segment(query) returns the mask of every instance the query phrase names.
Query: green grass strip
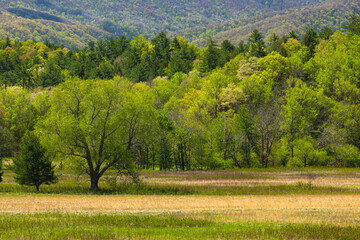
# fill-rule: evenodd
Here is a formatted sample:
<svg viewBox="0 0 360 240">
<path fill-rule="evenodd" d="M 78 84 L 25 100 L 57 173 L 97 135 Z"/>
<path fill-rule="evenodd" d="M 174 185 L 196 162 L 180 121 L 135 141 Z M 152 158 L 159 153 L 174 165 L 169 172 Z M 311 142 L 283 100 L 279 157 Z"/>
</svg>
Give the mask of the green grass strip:
<svg viewBox="0 0 360 240">
<path fill-rule="evenodd" d="M 360 234 L 360 227 L 327 225 L 323 224 L 297 224 L 265 222 L 243 222 L 229 223 L 217 222 L 189 217 L 169 215 L 160 215 L 160 216 L 145 214 L 124 215 L 108 214 L 94 214 L 90 215 L 86 214 L 64 213 L 44 213 L 40 214 L 19 214 L 11 215 L 7 214 L 0 217 L 0 235 L 1 239 L 124 239 L 128 238 L 133 239 L 343 239 L 356 240 Z"/>
</svg>

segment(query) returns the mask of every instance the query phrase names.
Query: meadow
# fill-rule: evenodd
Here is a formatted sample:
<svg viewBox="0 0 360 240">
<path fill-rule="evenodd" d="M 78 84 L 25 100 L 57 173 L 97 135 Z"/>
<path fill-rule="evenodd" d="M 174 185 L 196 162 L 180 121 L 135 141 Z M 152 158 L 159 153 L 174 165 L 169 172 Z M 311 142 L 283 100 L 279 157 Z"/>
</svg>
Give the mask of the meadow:
<svg viewBox="0 0 360 240">
<path fill-rule="evenodd" d="M 39 194 L 34 188 L 17 185 L 13 180 L 13 173 L 5 171 L 4 180 L 0 185 L 0 239 L 7 239 L 357 239 L 360 234 L 360 172 L 356 169 L 290 169 L 209 171 L 167 172 L 148 171 L 140 173 L 141 184 L 133 184 L 111 171 L 104 177 L 100 185 L 102 190 L 96 194 L 90 192 L 87 176 L 76 176 L 68 172 L 61 172 L 58 184 L 41 186 Z"/>
</svg>

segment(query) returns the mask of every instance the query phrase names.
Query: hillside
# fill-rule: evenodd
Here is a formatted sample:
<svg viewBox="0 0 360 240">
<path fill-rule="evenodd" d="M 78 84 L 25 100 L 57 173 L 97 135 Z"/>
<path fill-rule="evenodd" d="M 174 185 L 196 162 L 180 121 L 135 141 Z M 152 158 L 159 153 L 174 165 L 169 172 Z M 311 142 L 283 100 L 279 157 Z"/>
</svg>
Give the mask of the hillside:
<svg viewBox="0 0 360 240">
<path fill-rule="evenodd" d="M 199 46 L 203 46 L 206 42 L 206 38 L 210 36 L 219 41 L 226 39 L 228 39 L 234 43 L 237 43 L 242 40 L 246 41 L 250 33 L 253 29 L 257 29 L 262 32 L 265 38 L 269 38 L 273 33 L 280 35 L 284 35 L 294 29 L 298 34 L 303 35 L 307 29 L 311 27 L 318 31 L 327 26 L 334 30 L 342 30 L 342 26 L 346 23 L 349 12 L 355 11 L 359 11 L 360 7 L 360 2 L 356 0 L 342 0 L 340 1 L 331 1 L 322 3 L 315 6 L 309 6 L 298 9 L 273 12 L 248 18 L 241 18 L 237 20 L 232 20 L 221 23 L 187 29 L 181 31 L 174 34 L 182 36 L 192 41 Z"/>
<path fill-rule="evenodd" d="M 107 32 L 98 28 L 84 25 L 77 22 L 66 20 L 61 18 L 57 21 L 50 20 L 41 18 L 37 19 L 29 19 L 17 16 L 0 8 L 0 36 L 9 36 L 10 38 L 22 40 L 29 39 L 34 39 L 43 42 L 47 39 L 59 45 L 62 44 L 69 48 L 82 47 L 87 43 L 85 42 L 94 41 L 111 35 Z"/>
<path fill-rule="evenodd" d="M 351 0 L 320 0 L 306 1 L 280 0 L 228 0 L 224 1 L 208 0 L 187 0 L 183 1 L 177 0 L 136 0 L 132 1 L 120 0 L 97 1 L 93 0 L 82 0 L 78 1 L 72 0 L 16 0 L 12 1 L 0 0 L 0 34 L 23 40 L 31 38 L 40 41 L 48 39 L 56 43 L 61 43 L 68 47 L 81 47 L 90 40 L 117 37 L 123 34 L 130 38 L 141 35 L 147 38 L 151 38 L 161 31 L 185 36 L 196 43 L 201 45 L 201 40 L 211 35 L 218 39 L 230 38 L 235 42 L 242 38 L 244 32 L 249 33 L 249 29 L 258 28 L 265 32 L 276 32 L 281 33 L 293 28 L 301 33 L 303 29 L 311 24 L 307 21 L 316 16 L 322 18 L 320 13 L 330 11 L 327 15 L 334 19 L 324 21 L 337 30 L 353 4 L 358 9 L 359 1 Z M 307 12 L 306 19 L 301 13 Z"/>
</svg>

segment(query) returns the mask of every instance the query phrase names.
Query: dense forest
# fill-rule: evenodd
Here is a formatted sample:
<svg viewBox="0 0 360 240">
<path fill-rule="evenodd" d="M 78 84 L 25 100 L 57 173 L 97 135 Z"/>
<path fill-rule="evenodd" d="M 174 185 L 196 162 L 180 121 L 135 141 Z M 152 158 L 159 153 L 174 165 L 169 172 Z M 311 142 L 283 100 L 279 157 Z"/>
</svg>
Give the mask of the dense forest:
<svg viewBox="0 0 360 240">
<path fill-rule="evenodd" d="M 19 40 L 33 39 L 40 42 L 47 40 L 71 49 L 82 48 L 90 41 L 105 40 L 111 37 L 117 38 L 124 34 L 129 40 L 133 37 L 142 36 L 148 39 L 154 38 L 159 32 L 163 31 L 171 37 L 182 36 L 190 42 L 202 47 L 206 46 L 206 40 L 209 35 L 221 43 L 225 38 L 234 43 L 240 40 L 246 40 L 252 29 L 259 29 L 264 35 L 267 40 L 273 32 L 279 35 L 283 35 L 292 30 L 302 35 L 310 26 L 318 32 L 324 25 L 336 30 L 340 30 L 341 26 L 346 20 L 346 14 L 351 11 L 360 9 L 360 3 L 356 0 L 320 0 L 304 1 L 282 0 L 229 0 L 225 1 L 207 0 L 189 0 L 185 1 L 173 0 L 140 0 L 136 1 L 118 0 L 99 1 L 91 0 L 76 1 L 72 0 L 38 0 L 34 1 L 20 0 L 7 1 L 0 0 L 0 35 L 7 36 Z"/>
<path fill-rule="evenodd" d="M 349 23 L 343 27 L 346 33 L 334 32 L 326 26 L 319 33 L 310 27 L 300 39 L 294 30 L 283 36 L 274 35 L 265 43 L 262 33 L 254 29 L 246 42 L 242 41 L 235 47 L 228 39 L 219 44 L 209 37 L 206 48 L 201 49 L 189 43 L 182 37 L 169 38 L 163 31 L 149 41 L 143 37 L 137 37 L 130 40 L 123 36 L 105 41 L 90 42 L 85 48 L 76 50 L 62 48 L 48 41 L 41 43 L 33 41 L 14 41 L 8 38 L 0 40 L 0 80 L 2 87 L 0 91 L 0 155 L 1 159 L 16 156 L 23 146 L 23 139 L 31 133 L 36 136 L 52 158 L 56 160 L 58 168 L 67 168 L 90 175 L 93 187 L 108 169 L 115 168 L 124 170 L 140 169 L 179 170 L 245 168 L 328 166 L 337 167 L 360 167 L 360 16 L 353 12 L 349 17 Z"/>
</svg>

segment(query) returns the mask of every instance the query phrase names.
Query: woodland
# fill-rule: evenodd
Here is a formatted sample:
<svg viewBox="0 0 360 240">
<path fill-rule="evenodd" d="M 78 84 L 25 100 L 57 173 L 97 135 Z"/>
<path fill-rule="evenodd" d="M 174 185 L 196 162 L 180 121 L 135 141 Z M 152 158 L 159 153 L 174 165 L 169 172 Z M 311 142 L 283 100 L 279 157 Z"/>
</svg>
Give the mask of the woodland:
<svg viewBox="0 0 360 240">
<path fill-rule="evenodd" d="M 282 0 L 229 0 L 225 1 L 211 0 L 188 0 L 184 1 L 174 0 L 138 0 L 134 1 L 122 0 L 109 0 L 105 1 L 87 0 L 76 1 L 72 0 L 15 0 L 11 1 L 0 0 L 0 36 L 8 36 L 14 40 L 24 41 L 31 39 L 40 42 L 48 40 L 58 45 L 62 44 L 69 49 L 84 48 L 89 41 L 106 40 L 111 37 L 118 38 L 123 34 L 129 39 L 140 36 L 150 39 L 154 38 L 159 32 L 163 31 L 171 38 L 178 36 L 186 38 L 188 42 L 193 43 L 200 47 L 205 47 L 209 36 L 219 42 L 228 39 L 234 44 L 242 40 L 246 41 L 252 29 L 257 29 L 262 32 L 267 41 L 273 33 L 284 35 L 293 29 L 302 36 L 310 27 L 319 32 L 323 26 L 327 26 L 335 31 L 340 30 L 342 25 L 346 23 L 346 17 L 350 11 L 360 11 L 360 3 L 356 0 L 320 0 L 304 1 Z"/>
<path fill-rule="evenodd" d="M 266 43 L 261 32 L 253 30 L 246 42 L 242 41 L 235 46 L 228 40 L 218 43 L 209 37 L 205 48 L 201 49 L 179 36 L 172 39 L 162 32 L 149 40 L 140 36 L 130 40 L 124 36 L 107 40 L 90 42 L 82 49 L 68 49 L 48 41 L 41 43 L 33 40 L 19 41 L 4 37 L 0 42 L 0 159 L 11 159 L 38 148 L 55 163 L 56 168 L 73 170 L 90 176 L 92 189 L 97 190 L 99 180 L 109 168 L 127 172 L 130 176 L 136 170 L 150 169 L 164 171 L 210 170 L 215 169 L 324 166 L 331 167 L 360 167 L 360 19 L 358 14 L 352 12 L 343 33 L 324 26 L 319 32 L 310 27 L 301 38 L 294 30 L 283 36 L 273 34 Z"/>
</svg>

